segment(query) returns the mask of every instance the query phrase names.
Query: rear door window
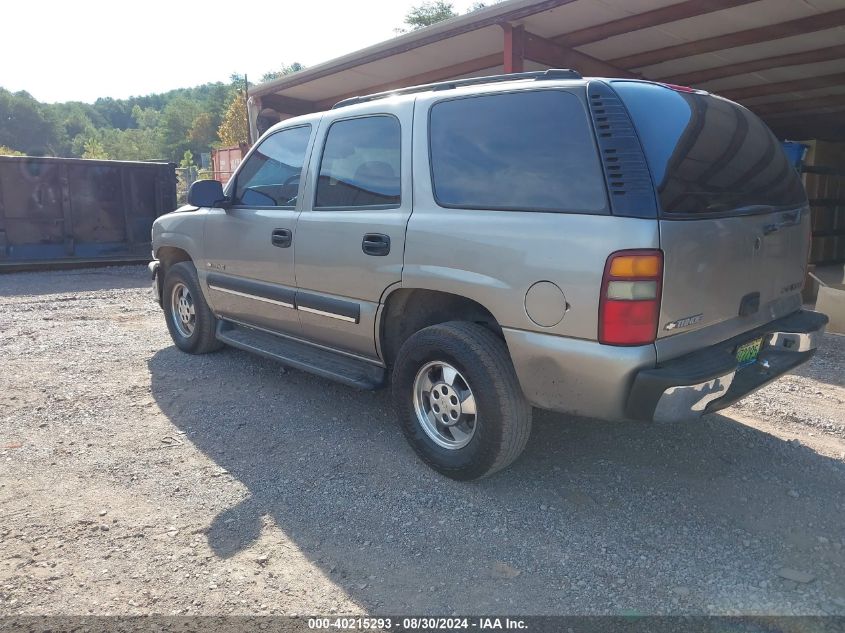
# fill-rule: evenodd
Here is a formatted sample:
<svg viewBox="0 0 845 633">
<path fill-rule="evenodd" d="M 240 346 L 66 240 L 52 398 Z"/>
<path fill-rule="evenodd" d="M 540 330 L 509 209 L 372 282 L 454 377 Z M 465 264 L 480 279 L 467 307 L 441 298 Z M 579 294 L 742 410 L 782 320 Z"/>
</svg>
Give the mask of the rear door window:
<svg viewBox="0 0 845 633">
<path fill-rule="evenodd" d="M 435 104 L 430 111 L 430 153 L 434 195 L 439 206 L 460 208 L 599 213 L 607 210 L 607 196 L 590 123 L 580 100 L 573 94 L 556 90 L 545 90 L 496 94 L 454 99 Z"/>
<path fill-rule="evenodd" d="M 727 100 L 707 94 L 681 92 L 646 82 L 616 81 L 612 84 L 629 111 L 643 146 L 662 209 L 666 214 L 732 214 L 770 211 L 774 208 L 793 207 L 806 202 L 804 191 L 796 171 L 790 164 L 777 140 L 765 124 L 750 111 Z"/>
<path fill-rule="evenodd" d="M 401 200 L 400 123 L 395 117 L 387 115 L 377 115 L 337 121 L 332 124 L 328 132 L 321 161 L 317 186 L 315 207 L 332 208 L 387 208 L 399 206 Z"/>
</svg>

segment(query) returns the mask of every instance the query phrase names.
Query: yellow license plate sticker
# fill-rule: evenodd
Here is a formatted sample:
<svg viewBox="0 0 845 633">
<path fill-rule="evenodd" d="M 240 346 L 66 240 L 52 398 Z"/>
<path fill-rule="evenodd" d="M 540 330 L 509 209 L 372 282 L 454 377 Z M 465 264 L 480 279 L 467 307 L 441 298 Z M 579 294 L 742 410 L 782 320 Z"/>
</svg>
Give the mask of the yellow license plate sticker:
<svg viewBox="0 0 845 633">
<path fill-rule="evenodd" d="M 741 345 L 736 348 L 735 356 L 739 365 L 742 366 L 750 364 L 756 361 L 762 346 L 763 338 L 759 338 Z"/>
</svg>

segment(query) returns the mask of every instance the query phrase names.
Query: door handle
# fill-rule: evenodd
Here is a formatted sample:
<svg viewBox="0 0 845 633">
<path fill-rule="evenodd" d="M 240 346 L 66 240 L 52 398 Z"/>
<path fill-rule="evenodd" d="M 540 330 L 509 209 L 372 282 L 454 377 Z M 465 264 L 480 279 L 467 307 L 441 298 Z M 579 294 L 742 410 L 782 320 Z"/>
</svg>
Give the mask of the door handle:
<svg viewBox="0 0 845 633">
<path fill-rule="evenodd" d="M 280 228 L 272 230 L 271 238 L 271 242 L 274 246 L 282 248 L 290 247 L 292 242 L 292 230 Z"/>
<path fill-rule="evenodd" d="M 376 233 L 368 233 L 364 235 L 362 243 L 362 251 L 366 254 L 374 256 L 385 256 L 389 254 L 390 250 L 390 238 L 388 235 Z"/>
</svg>

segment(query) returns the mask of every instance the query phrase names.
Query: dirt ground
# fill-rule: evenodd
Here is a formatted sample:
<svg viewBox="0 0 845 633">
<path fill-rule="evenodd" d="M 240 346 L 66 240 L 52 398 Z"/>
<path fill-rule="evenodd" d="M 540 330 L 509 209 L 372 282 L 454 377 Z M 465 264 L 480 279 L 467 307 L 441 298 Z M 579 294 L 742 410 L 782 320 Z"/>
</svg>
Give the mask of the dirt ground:
<svg viewBox="0 0 845 633">
<path fill-rule="evenodd" d="M 845 336 L 827 335 L 815 360 L 725 412 L 682 424 L 614 424 L 537 411 L 529 448 L 511 469 L 472 485 L 442 478 L 417 460 L 394 423 L 387 392 L 359 392 L 231 349 L 202 357 L 185 355 L 172 346 L 143 266 L 0 275 L 0 614 L 330 614 L 334 613 L 693 614 L 845 614 Z"/>
</svg>

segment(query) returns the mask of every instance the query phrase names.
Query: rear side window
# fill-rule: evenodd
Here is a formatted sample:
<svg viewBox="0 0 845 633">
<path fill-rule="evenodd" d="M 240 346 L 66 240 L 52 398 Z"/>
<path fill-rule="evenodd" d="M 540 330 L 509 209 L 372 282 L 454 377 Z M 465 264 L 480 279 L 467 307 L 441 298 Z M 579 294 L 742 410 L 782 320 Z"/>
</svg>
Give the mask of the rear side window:
<svg viewBox="0 0 845 633">
<path fill-rule="evenodd" d="M 366 207 L 394 207 L 399 205 L 401 197 L 400 122 L 393 116 L 380 115 L 337 121 L 330 126 L 321 160 L 315 207 L 351 208 Z"/>
<path fill-rule="evenodd" d="M 607 197 L 590 124 L 580 100 L 574 95 L 562 91 L 547 90 L 478 96 L 440 102 L 432 107 L 430 115 L 430 150 L 434 193 L 439 206 L 460 208 L 602 213 L 607 207 Z"/>
<path fill-rule="evenodd" d="M 742 213 L 769 210 L 773 207 L 788 207 L 803 204 L 806 198 L 797 172 L 790 164 L 777 140 L 764 123 L 751 112 L 727 100 L 710 95 L 680 92 L 658 85 L 640 82 L 616 81 L 613 86 L 629 111 L 642 143 L 663 212 L 670 214 Z"/>
<path fill-rule="evenodd" d="M 302 126 L 279 131 L 264 139 L 243 165 L 237 176 L 234 198 L 234 204 L 244 206 L 271 207 L 295 207 L 302 170 L 312 126 Z"/>
</svg>

